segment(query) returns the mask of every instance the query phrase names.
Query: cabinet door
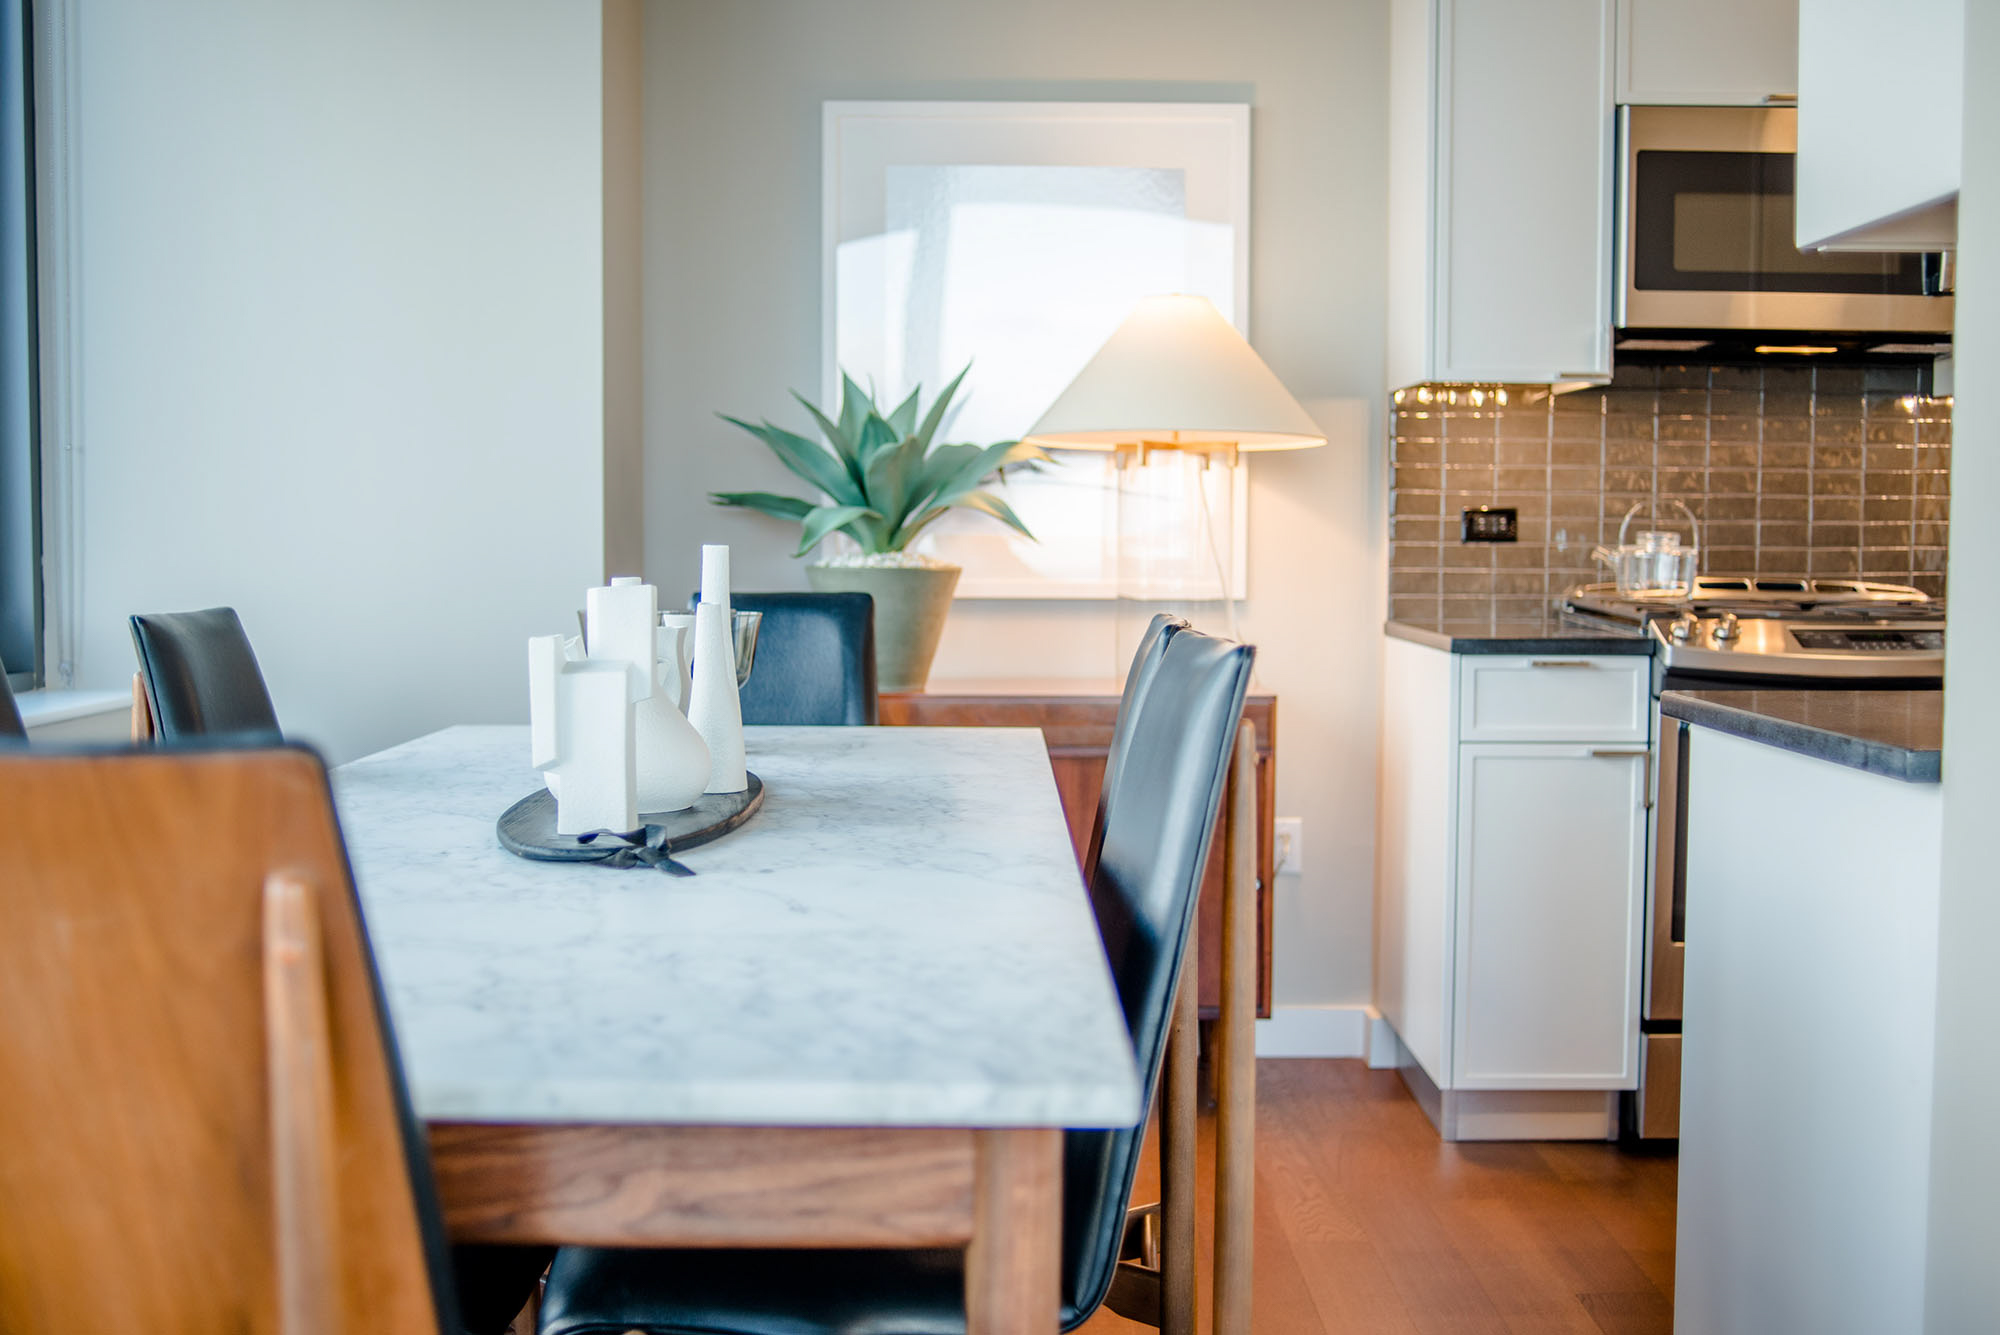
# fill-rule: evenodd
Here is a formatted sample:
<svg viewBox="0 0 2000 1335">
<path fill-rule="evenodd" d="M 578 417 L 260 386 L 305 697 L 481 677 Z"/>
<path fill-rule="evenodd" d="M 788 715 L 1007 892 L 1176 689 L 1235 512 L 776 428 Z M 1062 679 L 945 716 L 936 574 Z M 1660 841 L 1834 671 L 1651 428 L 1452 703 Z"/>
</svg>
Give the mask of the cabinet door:
<svg viewBox="0 0 2000 1335">
<path fill-rule="evenodd" d="M 1617 48 L 1617 102 L 1640 105 L 1762 105 L 1794 101 L 1798 90 L 1799 0 L 1619 0 Z"/>
<path fill-rule="evenodd" d="M 1470 744 L 1460 747 L 1452 1088 L 1464 1089 L 1607 1089 L 1636 1087 L 1648 762 L 1646 749 L 1629 744 L 1607 746 Z"/>
<path fill-rule="evenodd" d="M 1799 45 L 1800 108 L 1796 165 L 1796 229 L 1799 248 L 1842 251 L 1937 250 L 1956 245 L 1957 203 L 1964 144 L 1965 0 L 1901 0 L 1891 7 L 1874 0 L 1804 0 L 1801 6 Z"/>
<path fill-rule="evenodd" d="M 1438 15 L 1435 191 L 1436 265 L 1432 379 L 1455 381 L 1604 380 L 1610 373 L 1613 122 L 1610 0 L 1441 0 Z"/>
</svg>

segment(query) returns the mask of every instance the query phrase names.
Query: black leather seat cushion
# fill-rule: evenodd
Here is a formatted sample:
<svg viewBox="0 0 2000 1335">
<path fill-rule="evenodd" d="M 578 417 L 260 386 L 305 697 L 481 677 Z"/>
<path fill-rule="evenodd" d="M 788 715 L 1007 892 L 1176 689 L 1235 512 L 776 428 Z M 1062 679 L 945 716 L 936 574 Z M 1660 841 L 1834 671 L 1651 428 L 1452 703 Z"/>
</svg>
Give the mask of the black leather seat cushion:
<svg viewBox="0 0 2000 1335">
<path fill-rule="evenodd" d="M 653 1335 L 964 1335 L 963 1253 L 957 1250 L 772 1250 L 666 1251 L 564 1248 L 553 1267 L 541 1318 L 541 1335 L 620 1335 L 637 1327 Z"/>
<path fill-rule="evenodd" d="M 280 741 L 279 726 L 259 665 L 235 610 L 226 607 L 186 613 L 135 615 L 129 618 L 136 651 L 157 734 L 163 742 L 193 737 L 227 738 L 247 743 Z"/>
<path fill-rule="evenodd" d="M 874 726 L 877 722 L 877 690 L 873 598 L 866 593 L 783 592 L 779 593 L 731 593 L 732 608 L 763 614 L 753 672 L 739 692 L 743 723 L 755 725 Z"/>
</svg>

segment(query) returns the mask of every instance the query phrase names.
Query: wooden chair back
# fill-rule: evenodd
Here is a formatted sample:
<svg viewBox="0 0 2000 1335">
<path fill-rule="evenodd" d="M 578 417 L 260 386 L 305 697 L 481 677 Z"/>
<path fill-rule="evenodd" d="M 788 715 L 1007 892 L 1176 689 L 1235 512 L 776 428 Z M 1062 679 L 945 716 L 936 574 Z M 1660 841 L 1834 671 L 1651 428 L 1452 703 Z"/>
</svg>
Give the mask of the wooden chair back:
<svg viewBox="0 0 2000 1335">
<path fill-rule="evenodd" d="M 394 1334 L 454 1330 L 456 1315 L 423 1139 L 410 1113 L 320 760 L 300 747 L 248 751 L 0 752 L 0 1120 L 0 1331 L 229 1331 L 257 1335 Z"/>
</svg>

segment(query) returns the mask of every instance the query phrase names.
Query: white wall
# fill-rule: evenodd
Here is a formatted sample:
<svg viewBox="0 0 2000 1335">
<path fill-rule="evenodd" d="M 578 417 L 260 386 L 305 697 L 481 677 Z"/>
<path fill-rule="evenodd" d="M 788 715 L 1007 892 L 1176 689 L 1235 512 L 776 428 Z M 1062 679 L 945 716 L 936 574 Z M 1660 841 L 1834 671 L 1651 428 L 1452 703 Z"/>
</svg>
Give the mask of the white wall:
<svg viewBox="0 0 2000 1335">
<path fill-rule="evenodd" d="M 126 614 L 233 604 L 245 620 L 287 733 L 321 743 L 337 761 L 452 722 L 525 720 L 524 637 L 564 628 L 604 561 L 600 8 L 561 0 L 346 0 L 342 3 L 92 0 L 70 6 L 77 75 L 73 130 L 76 383 L 73 442 L 82 451 L 78 685 L 120 686 L 134 670 Z"/>
<path fill-rule="evenodd" d="M 1926 1328 L 1938 1335 L 2000 1329 L 2000 1142 L 1992 1126 L 2000 1105 L 2000 1062 L 1995 1062 L 1995 1021 L 2000 1015 L 2000 973 L 1992 962 L 2000 934 L 2000 857 L 1996 857 L 1996 815 L 2000 815 L 2000 692 L 1995 689 L 1995 664 L 2000 661 L 2000 619 L 1994 616 L 1993 588 L 2000 582 L 2000 526 L 1961 521 L 1951 531 L 1948 574 L 1955 601 L 1947 645 L 1943 781 L 1944 815 L 1937 1038 Z M 2000 7 L 1966 5 L 1964 144 L 1956 331 L 1957 384 L 1951 488 L 1955 512 L 1978 517 L 1986 505 L 2000 505 L 2000 86 L 1988 74 L 2000 60 Z"/>
<path fill-rule="evenodd" d="M 790 480 L 753 440 L 714 419 L 717 410 L 809 427 L 785 391 L 819 386 L 820 102 L 832 98 L 1249 101 L 1253 106 L 1252 342 L 1301 400 L 1366 399 L 1369 426 L 1330 448 L 1252 461 L 1250 591 L 1242 631 L 1260 647 L 1259 683 L 1278 694 L 1279 811 L 1304 817 L 1309 874 L 1278 881 L 1275 994 L 1281 1004 L 1368 1000 L 1377 700 L 1384 579 L 1380 457 L 1386 165 L 1386 7 L 1371 0 L 1249 0 L 1235 4 L 1044 0 L 977 6 L 894 0 L 720 4 L 697 0 L 649 0 L 646 21 L 646 431 L 647 573 L 667 591 L 693 586 L 699 542 L 731 542 L 741 587 L 803 587 L 790 533 L 772 521 L 708 506 L 708 490 L 783 487 Z M 954 610 L 935 676 L 1121 677 L 1140 609 L 1121 615 L 1110 605 L 961 603 Z"/>
</svg>

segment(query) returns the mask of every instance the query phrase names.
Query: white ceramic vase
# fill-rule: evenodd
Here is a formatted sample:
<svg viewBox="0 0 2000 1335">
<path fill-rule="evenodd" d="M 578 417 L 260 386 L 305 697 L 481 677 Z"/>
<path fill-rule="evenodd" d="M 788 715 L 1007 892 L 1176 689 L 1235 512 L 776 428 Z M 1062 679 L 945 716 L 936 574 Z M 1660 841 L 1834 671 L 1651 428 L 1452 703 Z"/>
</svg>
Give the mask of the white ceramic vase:
<svg viewBox="0 0 2000 1335">
<path fill-rule="evenodd" d="M 679 710 L 667 685 L 658 684 L 653 695 L 634 707 L 634 722 L 637 807 L 642 814 L 676 812 L 689 808 L 706 790 L 711 774 L 710 750 L 700 734 Z"/>
<path fill-rule="evenodd" d="M 696 609 L 695 656 L 689 718 L 709 748 L 711 770 L 706 792 L 718 794 L 743 792 L 748 786 L 730 610 L 726 603 L 702 601 Z"/>
</svg>

